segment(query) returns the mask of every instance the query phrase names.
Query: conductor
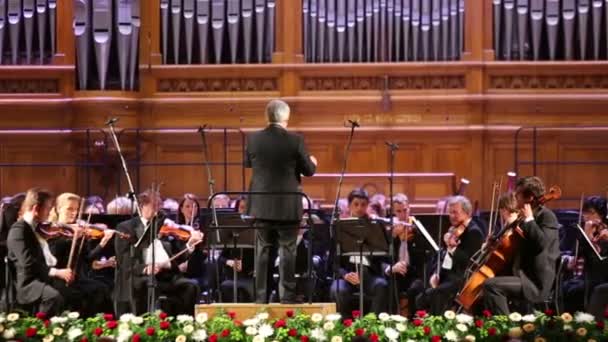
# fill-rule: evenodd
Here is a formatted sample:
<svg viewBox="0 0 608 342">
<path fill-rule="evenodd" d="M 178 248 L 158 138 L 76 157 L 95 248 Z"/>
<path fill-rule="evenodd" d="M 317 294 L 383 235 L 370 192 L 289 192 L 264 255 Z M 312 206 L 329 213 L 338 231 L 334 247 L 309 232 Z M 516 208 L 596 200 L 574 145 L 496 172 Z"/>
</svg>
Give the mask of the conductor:
<svg viewBox="0 0 608 342">
<path fill-rule="evenodd" d="M 271 100 L 266 107 L 267 127 L 248 136 L 245 154 L 245 167 L 252 168 L 253 173 L 250 184 L 250 192 L 263 192 L 284 193 L 301 191 L 301 175 L 311 176 L 315 173 L 317 162 L 316 158 L 308 154 L 302 136 L 286 131 L 291 110 L 286 103 L 280 100 Z M 275 240 L 278 240 L 280 261 L 279 268 L 280 281 L 279 286 L 279 295 L 282 303 L 294 303 L 296 294 L 295 268 L 298 228 L 303 213 L 301 196 L 293 194 L 251 195 L 247 203 L 247 214 L 255 218 L 257 254 L 256 259 L 256 303 L 267 303 L 268 299 L 267 287 L 269 271 L 270 251 Z"/>
</svg>

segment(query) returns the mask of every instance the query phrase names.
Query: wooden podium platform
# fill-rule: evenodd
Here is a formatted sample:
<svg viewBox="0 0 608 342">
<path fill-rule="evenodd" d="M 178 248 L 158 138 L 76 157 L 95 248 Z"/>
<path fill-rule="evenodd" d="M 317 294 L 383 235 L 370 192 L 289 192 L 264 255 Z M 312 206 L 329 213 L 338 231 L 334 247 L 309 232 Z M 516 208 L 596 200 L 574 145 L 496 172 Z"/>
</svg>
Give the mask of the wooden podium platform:
<svg viewBox="0 0 608 342">
<path fill-rule="evenodd" d="M 310 315 L 314 313 L 320 313 L 324 315 L 330 314 L 336 312 L 336 303 L 290 304 L 280 304 L 276 303 L 268 304 L 242 303 L 216 303 L 212 304 L 200 304 L 195 306 L 195 314 L 206 312 L 210 318 L 222 311 L 236 313 L 236 319 L 242 320 L 250 318 L 261 312 L 267 312 L 269 315 L 269 319 L 285 317 L 287 310 L 299 311 Z"/>
</svg>

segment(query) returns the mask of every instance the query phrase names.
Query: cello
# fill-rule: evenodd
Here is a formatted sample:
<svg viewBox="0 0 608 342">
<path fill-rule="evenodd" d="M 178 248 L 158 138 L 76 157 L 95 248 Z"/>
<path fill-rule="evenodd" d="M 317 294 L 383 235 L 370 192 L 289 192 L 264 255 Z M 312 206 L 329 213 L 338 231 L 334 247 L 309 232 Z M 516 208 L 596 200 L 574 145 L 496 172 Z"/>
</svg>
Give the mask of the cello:
<svg viewBox="0 0 608 342">
<path fill-rule="evenodd" d="M 521 242 L 525 237 L 523 230 L 519 227 L 524 219 L 521 214 L 515 221 L 503 228 L 501 232 L 495 237 L 490 237 L 490 241 L 486 245 L 472 262 L 467 271 L 465 279 L 467 279 L 462 289 L 458 294 L 455 301 L 469 312 L 473 306 L 482 294 L 483 285 L 486 280 L 494 277 L 503 272 L 512 262 L 514 253 L 519 247 Z M 552 186 L 546 194 L 536 199 L 534 204 L 537 206 L 561 197 L 561 189 L 557 186 Z"/>
</svg>

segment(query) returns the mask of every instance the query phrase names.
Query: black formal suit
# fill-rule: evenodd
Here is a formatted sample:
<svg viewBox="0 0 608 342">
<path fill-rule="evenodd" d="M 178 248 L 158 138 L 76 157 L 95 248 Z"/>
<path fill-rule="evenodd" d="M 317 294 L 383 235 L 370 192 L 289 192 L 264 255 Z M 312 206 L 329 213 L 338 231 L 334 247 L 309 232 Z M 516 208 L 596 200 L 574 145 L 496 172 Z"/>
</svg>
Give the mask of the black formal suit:
<svg viewBox="0 0 608 342">
<path fill-rule="evenodd" d="M 507 299 L 520 298 L 532 303 L 543 302 L 549 295 L 555 279 L 557 260 L 560 256 L 559 245 L 558 221 L 554 213 L 544 206 L 539 206 L 534 213 L 534 219 L 520 225 L 525 237 L 515 254 L 512 270 L 512 276 L 502 276 L 487 280 L 484 285 L 484 302 L 487 308 L 498 314 L 507 314 L 509 311 Z"/>
<path fill-rule="evenodd" d="M 269 254 L 273 244 L 273 237 L 278 234 L 279 252 L 281 258 L 279 270 L 280 278 L 279 293 L 283 302 L 295 301 L 296 282 L 294 278 L 297 230 L 298 224 L 302 216 L 302 199 L 296 195 L 251 195 L 247 202 L 247 214 L 255 217 L 258 230 L 256 236 L 257 250 L 256 301 L 266 303 L 268 298 L 267 284 L 269 268 Z M 248 136 L 245 157 L 245 166 L 253 169 L 250 191 L 255 192 L 294 192 L 301 191 L 301 175 L 312 176 L 317 168 L 311 161 L 301 136 L 291 133 L 279 125 L 272 124 L 264 129 Z"/>
<path fill-rule="evenodd" d="M 221 284 L 222 298 L 224 302 L 233 302 L 233 289 L 234 279 L 233 268 L 227 266 L 226 263 L 228 260 L 241 259 L 242 265 L 242 270 L 238 272 L 237 289 L 237 302 L 250 302 L 254 300 L 253 283 L 254 261 L 254 252 L 253 248 L 236 249 L 227 247 L 228 248 L 223 249 L 218 260 L 219 265 L 223 266 L 222 268 L 222 280 Z"/>
<path fill-rule="evenodd" d="M 18 303 L 25 304 L 29 304 L 40 301 L 39 310 L 51 315 L 59 314 L 63 306 L 63 297 L 58 290 L 51 286 L 51 279 L 49 276 L 49 268 L 46 263 L 42 249 L 37 239 L 31 226 L 23 220 L 19 220 L 12 225 L 7 238 L 8 258 L 15 268 L 16 280 L 15 286 Z"/>
<path fill-rule="evenodd" d="M 464 283 L 464 277 L 471 258 L 481 247 L 484 239 L 484 233 L 477 223 L 471 219 L 463 233 L 460 237 L 460 243 L 450 255 L 452 260 L 452 264 L 450 268 L 445 268 L 444 263 L 446 255 L 446 249 L 442 249 L 438 255 L 436 254 L 428 268 L 427 280 L 433 274 L 437 272 L 437 257 L 440 257 L 440 263 L 441 267 L 439 275 L 439 285 L 435 288 L 428 288 L 416 297 L 416 309 L 427 309 L 433 314 L 439 315 L 452 306 L 454 298 Z"/>
<path fill-rule="evenodd" d="M 131 239 L 115 239 L 115 246 L 117 261 L 115 288 L 115 299 L 117 303 L 117 313 L 133 312 L 140 315 L 146 310 L 147 286 L 148 276 L 143 273 L 145 267 L 144 250 L 150 246 L 148 235 L 137 248 L 133 247 L 146 230 L 139 216 L 126 221 L 121 223 L 117 227 L 118 231 L 129 235 Z M 160 272 L 155 276 L 157 281 L 157 295 L 167 295 L 168 301 L 161 308 L 171 314 L 192 314 L 198 297 L 199 291 L 197 284 L 181 276 L 178 266 L 186 255 L 171 262 L 171 268 Z M 163 240 L 162 245 L 169 258 L 174 253 L 169 242 Z M 154 221 L 160 226 L 162 220 L 158 219 Z"/>
</svg>

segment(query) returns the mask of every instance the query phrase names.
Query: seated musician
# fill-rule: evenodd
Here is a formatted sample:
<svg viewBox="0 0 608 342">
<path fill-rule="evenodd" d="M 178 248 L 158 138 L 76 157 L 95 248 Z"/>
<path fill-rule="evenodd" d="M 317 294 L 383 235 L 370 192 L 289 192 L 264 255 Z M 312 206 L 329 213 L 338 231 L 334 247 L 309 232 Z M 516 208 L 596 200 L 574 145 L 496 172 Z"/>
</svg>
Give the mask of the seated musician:
<svg viewBox="0 0 608 342">
<path fill-rule="evenodd" d="M 254 302 L 253 282 L 254 262 L 254 248 L 234 248 L 227 245 L 222 251 L 218 260 L 218 265 L 224 265 L 222 275 L 221 290 L 223 302 L 233 302 L 233 296 L 234 272 L 236 269 L 237 275 L 237 302 Z"/>
<path fill-rule="evenodd" d="M 485 281 L 483 289 L 484 306 L 495 314 L 509 314 L 508 300 L 514 299 L 537 303 L 542 302 L 548 297 L 554 281 L 556 272 L 556 262 L 559 256 L 559 245 L 558 232 L 559 224 L 555 215 L 551 210 L 537 203 L 545 193 L 545 188 L 540 178 L 536 177 L 525 177 L 518 180 L 515 193 L 518 208 L 523 221 L 519 226 L 523 232 L 524 236 L 519 247 L 514 251 L 512 268 L 508 275 L 495 277 Z"/>
<path fill-rule="evenodd" d="M 92 316 L 100 312 L 111 312 L 112 308 L 110 294 L 110 289 L 104 283 L 89 277 L 89 252 L 97 253 L 88 249 L 89 245 L 86 240 L 82 240 L 83 236 L 82 231 L 76 223 L 80 205 L 80 197 L 72 193 L 62 193 L 56 198 L 55 206 L 50 215 L 50 222 L 56 225 L 68 225 L 72 227 L 74 234 L 71 238 L 62 237 L 49 240 L 49 248 L 57 260 L 57 266 L 63 268 L 71 268 L 74 272 L 74 280 L 71 284 L 58 280 L 54 280 L 54 287 L 59 289 L 64 294 L 66 307 L 71 310 L 78 310 L 86 317 Z M 105 244 L 113 237 L 113 230 L 107 230 L 104 234 Z"/>
<path fill-rule="evenodd" d="M 594 252 L 590 250 L 588 244 L 583 241 L 579 241 L 579 249 L 570 256 L 565 256 L 566 262 L 566 268 L 573 273 L 573 276 L 563 282 L 562 287 L 565 311 L 570 312 L 583 311 L 588 308 L 588 312 L 595 311 L 603 316 L 604 308 L 601 304 L 598 310 L 597 304 L 603 302 L 596 293 L 601 291 L 593 291 L 599 285 L 608 283 L 608 269 L 606 263 L 598 259 Z M 590 241 L 594 244 L 593 248 L 601 255 L 608 255 L 608 242 L 600 237 L 603 230 L 606 235 L 608 226 L 606 199 L 599 196 L 590 196 L 583 201 L 582 214 L 584 221 L 584 231 Z M 596 297 L 593 301 L 589 301 L 589 296 L 595 293 Z M 585 303 L 589 304 L 585 309 Z"/>
<path fill-rule="evenodd" d="M 50 251 L 47 242 L 38 229 L 39 223 L 47 221 L 49 213 L 53 205 L 53 197 L 51 193 L 39 188 L 33 188 L 28 190 L 21 209 L 22 215 L 20 219 L 12 225 L 7 238 L 8 258 L 15 268 L 16 282 L 16 297 L 18 304 L 38 304 L 38 311 L 44 312 L 51 316 L 62 313 L 64 303 L 64 297 L 53 285 L 53 279 L 58 279 L 70 283 L 73 279 L 73 272 L 66 268 L 62 269 L 56 268 L 57 261 Z"/>
<path fill-rule="evenodd" d="M 179 271 L 180 258 L 171 261 L 173 253 L 171 245 L 154 238 L 154 265 L 152 265 L 152 248 L 148 234 L 154 230 L 159 231 L 152 224 L 160 226 L 166 222 L 162 217 L 157 216 L 161 201 L 160 196 L 157 192 L 147 191 L 137 196 L 142 216 L 133 218 L 118 225 L 117 231 L 130 235 L 130 239 L 115 239 L 115 245 L 117 261 L 115 293 L 118 314 L 129 312 L 140 314 L 146 311 L 147 281 L 150 274 L 154 274 L 157 282 L 156 294 L 167 296 L 167 301 L 162 309 L 172 315 L 181 314 L 192 314 L 198 298 L 199 291 L 198 286 L 191 281 L 183 277 Z M 189 239 L 186 244 L 188 252 L 194 251 L 196 245 L 202 238 L 202 233 L 191 230 Z M 141 239 L 139 247 L 134 245 Z M 187 257 L 187 252 L 181 257 Z"/>
<path fill-rule="evenodd" d="M 344 256 L 340 258 L 340 269 L 339 271 L 341 279 L 334 280 L 331 286 L 330 294 L 332 299 L 336 301 L 343 316 L 350 316 L 352 309 L 352 303 L 356 298 L 353 293 L 361 289 L 364 293 L 364 297 L 369 303 L 371 312 L 379 313 L 387 311 L 389 297 L 388 290 L 388 282 L 385 276 L 384 271 L 387 259 L 383 257 L 376 256 L 372 257 L 364 256 L 362 261 L 358 256 L 354 256 L 348 257 Z M 366 213 L 369 202 L 368 196 L 366 192 L 360 189 L 355 189 L 348 195 L 349 209 L 352 217 L 363 218 L 368 218 Z M 357 272 L 358 267 L 363 267 L 363 274 L 364 281 L 361 287 L 359 275 Z"/>
<path fill-rule="evenodd" d="M 437 262 L 437 254 L 431 264 L 429 281 L 430 287 L 416 298 L 416 308 L 427 310 L 432 314 L 440 315 L 451 306 L 455 296 L 464 283 L 464 275 L 471 257 L 480 249 L 484 238 L 482 230 L 472 218 L 472 206 L 469 200 L 463 196 L 454 196 L 447 199 L 447 208 L 451 227 L 449 231 L 444 234 L 444 242 L 446 247 L 441 250 L 439 254 L 440 262 Z M 461 236 L 456 236 L 461 232 Z"/>
</svg>

